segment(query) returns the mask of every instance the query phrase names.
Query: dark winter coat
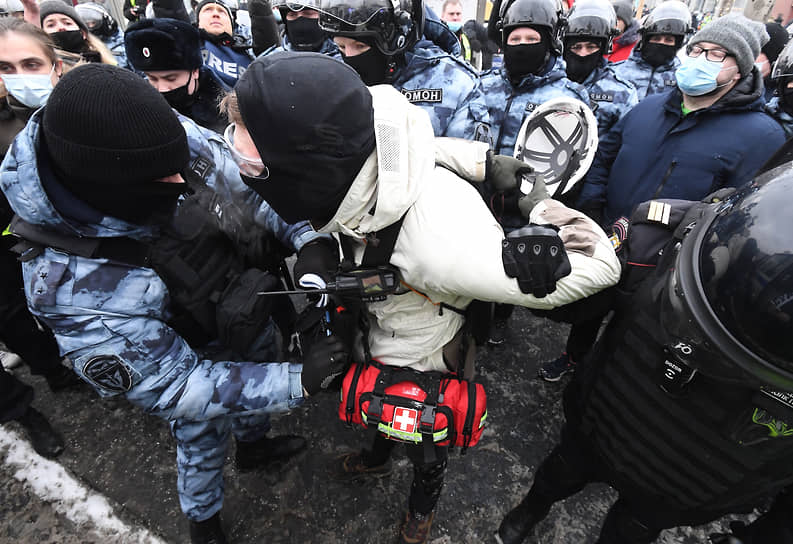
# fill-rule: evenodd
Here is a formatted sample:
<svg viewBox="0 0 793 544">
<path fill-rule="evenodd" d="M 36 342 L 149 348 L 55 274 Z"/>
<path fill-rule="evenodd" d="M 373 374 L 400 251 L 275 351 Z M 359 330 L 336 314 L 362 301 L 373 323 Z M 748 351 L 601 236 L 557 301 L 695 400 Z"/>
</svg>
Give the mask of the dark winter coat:
<svg viewBox="0 0 793 544">
<path fill-rule="evenodd" d="M 759 168 L 785 141 L 783 130 L 776 121 L 763 112 L 764 101 L 762 80 L 755 70 L 712 106 L 683 115 L 681 109 L 682 95 L 678 89 L 645 98 L 619 121 L 612 130 L 601 138 L 595 159 L 584 181 L 578 204 L 581 209 L 602 210 L 603 224 L 607 225 L 621 216 L 629 216 L 635 204 L 655 198 L 669 198 L 697 200 L 722 187 L 736 187 L 748 181 Z"/>
</svg>

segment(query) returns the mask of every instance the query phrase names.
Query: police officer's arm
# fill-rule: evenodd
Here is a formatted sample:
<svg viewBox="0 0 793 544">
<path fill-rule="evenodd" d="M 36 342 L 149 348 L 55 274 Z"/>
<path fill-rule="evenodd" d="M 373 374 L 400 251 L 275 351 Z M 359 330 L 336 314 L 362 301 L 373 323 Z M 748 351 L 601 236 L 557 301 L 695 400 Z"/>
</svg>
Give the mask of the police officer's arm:
<svg viewBox="0 0 793 544">
<path fill-rule="evenodd" d="M 459 103 L 448 124 L 444 136 L 484 142 L 492 146 L 489 113 L 479 78 L 475 78 L 472 83 L 472 87 Z"/>
<path fill-rule="evenodd" d="M 191 169 L 193 174 L 199 177 L 221 197 L 232 201 L 259 225 L 275 235 L 278 240 L 287 247 L 298 251 L 308 242 L 322 238 L 331 239 L 329 235 L 316 233 L 307 221 L 291 225 L 282 220 L 262 197 L 245 185 L 239 175 L 239 168 L 233 160 L 222 139 L 218 134 L 197 125 L 191 120 L 179 114 L 180 121 L 187 134 L 191 157 Z"/>
<path fill-rule="evenodd" d="M 278 31 L 278 27 L 269 0 L 250 0 L 248 8 L 251 21 L 252 47 L 255 56 L 257 56 L 267 49 L 280 44 L 280 39 Z"/>
<path fill-rule="evenodd" d="M 152 0 L 155 17 L 160 18 L 169 18 L 181 20 L 189 23 L 191 22 L 189 16 L 182 0 Z M 139 9 L 145 9 L 145 1 L 141 1 L 142 6 Z"/>
</svg>

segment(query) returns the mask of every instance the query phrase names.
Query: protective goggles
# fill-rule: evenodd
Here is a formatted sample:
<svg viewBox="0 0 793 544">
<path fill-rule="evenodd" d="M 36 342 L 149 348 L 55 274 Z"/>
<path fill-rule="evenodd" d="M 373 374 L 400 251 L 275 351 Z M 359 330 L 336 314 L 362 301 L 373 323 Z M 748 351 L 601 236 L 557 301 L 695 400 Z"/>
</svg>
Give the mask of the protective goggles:
<svg viewBox="0 0 793 544">
<path fill-rule="evenodd" d="M 236 128 L 236 123 L 231 123 L 224 132 L 223 138 L 235 162 L 240 169 L 241 173 L 247 176 L 255 178 L 259 180 L 265 180 L 269 178 L 269 170 L 260 158 L 255 158 L 247 156 L 240 152 L 235 146 L 234 136 Z"/>
</svg>

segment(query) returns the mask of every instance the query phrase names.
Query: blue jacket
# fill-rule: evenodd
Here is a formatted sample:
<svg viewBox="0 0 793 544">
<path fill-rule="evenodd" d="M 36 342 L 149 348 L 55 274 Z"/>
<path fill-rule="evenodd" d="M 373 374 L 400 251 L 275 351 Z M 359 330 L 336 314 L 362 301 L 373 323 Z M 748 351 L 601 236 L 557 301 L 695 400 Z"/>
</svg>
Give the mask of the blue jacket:
<svg viewBox="0 0 793 544">
<path fill-rule="evenodd" d="M 763 112 L 763 92 L 762 81 L 755 70 L 711 107 L 694 111 L 684 116 L 681 110 L 682 96 L 678 89 L 645 98 L 621 119 L 608 134 L 601 138 L 595 159 L 585 179 L 579 199 L 579 208 L 604 209 L 603 224 L 608 225 L 621 216 L 629 216 L 636 204 L 655 198 L 699 200 L 721 187 L 737 187 L 750 180 L 756 171 L 785 141 L 784 134 L 777 122 Z"/>
<path fill-rule="evenodd" d="M 215 361 L 204 359 L 166 324 L 169 314 L 168 289 L 153 270 L 101 259 L 88 259 L 46 249 L 42 254 L 22 264 L 26 294 L 31 311 L 53 330 L 62 353 L 73 361 L 75 371 L 103 396 L 121 393 L 149 413 L 171 420 L 182 418 L 198 421 L 229 415 L 256 414 L 285 410 L 300 403 L 302 398 L 301 366 L 287 363 L 262 365 L 251 362 Z M 96 220 L 83 223 L 60 214 L 43 188 L 36 157 L 41 115 L 40 110 L 16 139 L 0 168 L 0 185 L 15 212 L 29 222 L 72 235 L 145 239 L 156 234 L 150 226 L 137 226 L 89 209 Z M 203 179 L 221 195 L 234 197 L 236 202 L 255 215 L 259 223 L 270 227 L 282 242 L 298 247 L 316 235 L 307 224 L 287 225 L 250 190 L 245 191 L 238 174 L 227 176 L 233 163 L 218 136 L 200 128 L 185 118 L 180 118 L 189 138 L 193 170 L 203 171 Z M 109 389 L 96 382 L 85 369 L 98 362 L 112 365 L 122 378 L 119 389 Z"/>
<path fill-rule="evenodd" d="M 436 45 L 426 41 L 420 41 L 409 51 L 405 53 L 405 64 L 398 68 L 392 82 L 393 87 L 402 92 L 410 102 L 424 109 L 429 115 L 436 136 L 447 136 L 489 142 L 490 134 L 490 123 L 487 106 L 477 74 L 467 63 L 446 53 Z"/>
<path fill-rule="evenodd" d="M 577 99 L 589 105 L 590 103 L 586 89 L 581 85 L 566 78 L 566 63 L 559 57 L 551 56 L 543 75 L 527 75 L 516 86 L 511 83 L 504 68 L 495 68 L 483 73 L 481 77 L 482 87 L 485 96 L 492 129 L 494 151 L 498 154 L 513 156 L 516 138 L 524 120 L 536 107 L 549 100 L 563 95 Z"/>
<path fill-rule="evenodd" d="M 591 108 L 597 120 L 599 137 L 605 135 L 621 117 L 638 103 L 638 97 L 635 87 L 629 82 L 616 75 L 611 65 L 603 58 L 600 66 L 591 73 L 583 83 L 589 97 Z"/>
<path fill-rule="evenodd" d="M 775 96 L 770 100 L 766 106 L 766 112 L 779 122 L 785 133 L 786 138 L 790 138 L 793 137 L 793 116 L 782 110 L 779 105 L 779 97 Z"/>
<path fill-rule="evenodd" d="M 120 29 L 111 37 L 101 39 L 115 57 L 118 63 L 119 67 L 125 68 L 129 68 L 124 42 L 124 33 Z"/>
<path fill-rule="evenodd" d="M 229 46 L 216 44 L 206 38 L 202 43 L 202 54 L 204 61 L 204 65 L 213 70 L 224 83 L 230 87 L 234 86 L 252 60 L 249 50 L 236 50 Z"/>
<path fill-rule="evenodd" d="M 645 61 L 641 56 L 641 52 L 634 49 L 628 59 L 613 64 L 614 73 L 623 80 L 631 82 L 636 89 L 640 101 L 650 95 L 664 92 L 677 86 L 675 72 L 682 62 L 675 56 L 670 62 L 656 68 Z"/>
</svg>

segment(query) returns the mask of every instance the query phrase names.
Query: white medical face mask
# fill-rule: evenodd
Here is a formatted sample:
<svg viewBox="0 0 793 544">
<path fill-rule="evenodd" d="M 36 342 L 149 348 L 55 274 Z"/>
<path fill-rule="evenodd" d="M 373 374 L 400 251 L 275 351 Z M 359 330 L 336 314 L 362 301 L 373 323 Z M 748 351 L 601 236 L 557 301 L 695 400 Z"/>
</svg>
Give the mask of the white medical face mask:
<svg viewBox="0 0 793 544">
<path fill-rule="evenodd" d="M 38 108 L 46 104 L 48 98 L 53 89 L 52 76 L 55 66 L 54 64 L 51 71 L 48 75 L 32 74 L 7 74 L 0 76 L 9 94 L 21 103 L 30 108 Z"/>
</svg>

